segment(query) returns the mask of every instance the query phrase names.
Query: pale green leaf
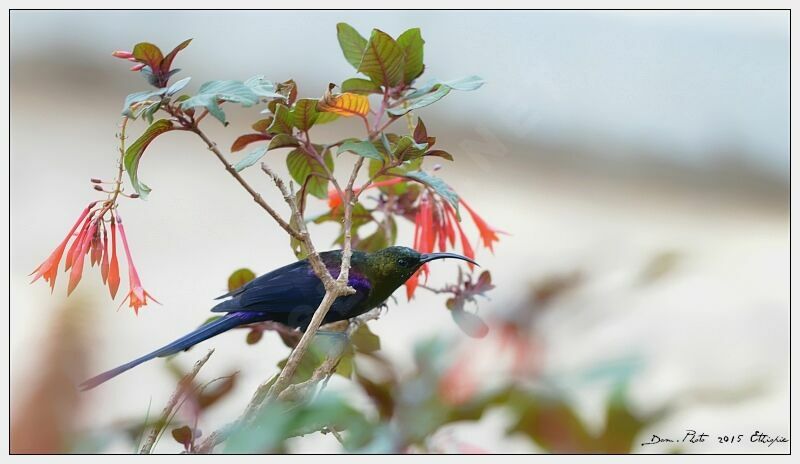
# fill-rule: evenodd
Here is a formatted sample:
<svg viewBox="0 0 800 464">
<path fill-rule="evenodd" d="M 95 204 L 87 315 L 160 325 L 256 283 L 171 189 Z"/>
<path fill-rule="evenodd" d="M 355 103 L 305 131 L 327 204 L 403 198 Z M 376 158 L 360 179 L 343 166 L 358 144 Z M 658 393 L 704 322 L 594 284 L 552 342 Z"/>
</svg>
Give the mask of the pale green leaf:
<svg viewBox="0 0 800 464">
<path fill-rule="evenodd" d="M 344 142 L 339 148 L 337 154 L 340 154 L 348 151 L 364 157 L 380 161 L 384 160 L 384 156 L 376 149 L 372 142 L 364 141 L 351 141 Z"/>
<path fill-rule="evenodd" d="M 171 96 L 177 93 L 187 86 L 190 81 L 192 77 L 187 77 L 176 82 L 169 86 L 166 90 L 166 95 Z"/>
<path fill-rule="evenodd" d="M 241 81 L 227 80 L 223 81 L 210 81 L 203 84 L 198 91 L 198 94 L 184 101 L 181 106 L 184 109 L 199 107 L 205 107 L 213 116 L 224 124 L 227 124 L 223 110 L 219 106 L 218 101 L 226 101 L 240 104 L 245 107 L 248 107 L 258 103 L 259 97 L 248 87 L 244 85 Z"/>
<path fill-rule="evenodd" d="M 268 80 L 262 75 L 258 75 L 247 79 L 243 84 L 255 94 L 261 97 L 270 98 L 281 98 L 285 99 L 286 97 L 276 91 L 277 89 L 275 84 Z"/>
<path fill-rule="evenodd" d="M 239 172 L 253 165 L 257 162 L 267 153 L 268 149 L 267 147 L 260 147 L 248 153 L 244 158 L 234 165 L 234 169 Z"/>
<path fill-rule="evenodd" d="M 449 202 L 458 214 L 459 196 L 441 179 L 431 175 L 423 171 L 413 171 L 405 174 L 405 175 L 422 183 L 433 189 L 436 193 Z"/>
</svg>

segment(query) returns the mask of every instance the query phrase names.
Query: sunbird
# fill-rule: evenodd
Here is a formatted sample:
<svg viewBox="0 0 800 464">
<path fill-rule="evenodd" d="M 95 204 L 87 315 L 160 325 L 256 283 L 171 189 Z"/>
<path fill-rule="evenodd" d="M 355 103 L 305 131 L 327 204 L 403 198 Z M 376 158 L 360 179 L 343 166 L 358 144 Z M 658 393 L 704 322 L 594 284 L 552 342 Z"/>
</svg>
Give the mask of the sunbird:
<svg viewBox="0 0 800 464">
<path fill-rule="evenodd" d="M 98 375 L 82 383 L 81 390 L 91 389 L 151 359 L 173 355 L 215 336 L 242 325 L 266 321 L 272 321 L 305 331 L 325 293 L 324 285 L 316 275 L 307 259 L 303 259 L 260 276 L 240 287 L 217 298 L 226 299 L 213 307 L 210 311 L 228 313 L 218 319 L 203 325 L 196 330 L 150 353 Z M 356 292 L 336 299 L 323 320 L 325 324 L 349 319 L 361 315 L 383 303 L 424 264 L 438 259 L 455 258 L 477 265 L 472 259 L 453 253 L 432 253 L 422 254 L 408 247 L 393 246 L 371 253 L 352 251 L 348 283 Z M 333 277 L 339 277 L 342 250 L 320 252 L 320 257 Z"/>
</svg>

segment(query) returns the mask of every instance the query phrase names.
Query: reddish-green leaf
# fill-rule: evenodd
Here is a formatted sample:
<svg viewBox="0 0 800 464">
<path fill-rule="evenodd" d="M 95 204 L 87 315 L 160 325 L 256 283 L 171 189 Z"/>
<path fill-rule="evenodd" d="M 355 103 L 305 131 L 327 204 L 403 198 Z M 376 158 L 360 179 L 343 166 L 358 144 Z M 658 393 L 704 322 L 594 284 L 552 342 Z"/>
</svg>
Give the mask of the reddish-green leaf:
<svg viewBox="0 0 800 464">
<path fill-rule="evenodd" d="M 427 143 L 428 139 L 427 130 L 421 118 L 418 118 L 416 126 L 414 130 L 413 137 L 414 141 L 418 143 Z"/>
<path fill-rule="evenodd" d="M 404 57 L 403 50 L 391 36 L 377 29 L 374 29 L 367 45 L 366 50 L 359 66 L 358 71 L 368 76 L 374 81 L 390 87 L 396 86 L 403 82 L 403 73 Z"/>
<path fill-rule="evenodd" d="M 230 150 L 231 152 L 235 152 L 240 151 L 247 147 L 249 144 L 260 141 L 269 140 L 270 137 L 264 134 L 257 133 L 259 134 L 245 134 L 238 137 L 233 143 Z"/>
<path fill-rule="evenodd" d="M 289 153 L 286 160 L 288 169 L 294 180 L 300 185 L 306 185 L 306 192 L 320 199 L 327 198 L 327 190 L 328 182 L 327 170 L 317 160 L 298 149 Z M 329 151 L 325 152 L 324 159 L 329 171 L 333 171 L 333 160 Z"/>
<path fill-rule="evenodd" d="M 300 99 L 299 98 L 290 112 L 290 119 L 294 127 L 302 131 L 308 131 L 314 124 L 318 116 L 318 113 L 316 109 L 317 104 L 317 100 L 311 99 Z"/>
<path fill-rule="evenodd" d="M 272 116 L 264 119 L 259 120 L 252 124 L 252 128 L 257 132 L 266 133 L 268 129 L 272 123 L 273 119 Z"/>
<path fill-rule="evenodd" d="M 193 433 L 191 428 L 187 426 L 183 426 L 178 428 L 174 428 L 171 432 L 171 434 L 175 440 L 177 442 L 183 445 L 187 448 L 191 445 Z"/>
<path fill-rule="evenodd" d="M 145 64 L 151 68 L 153 72 L 157 72 L 162 68 L 160 68 L 163 58 L 164 60 L 162 53 L 158 47 L 151 43 L 143 42 L 135 45 L 133 51 L 134 58 L 138 61 Z"/>
<path fill-rule="evenodd" d="M 273 120 L 271 124 L 267 129 L 270 134 L 291 134 L 292 130 L 292 125 L 289 110 L 285 105 L 278 104 L 275 109 Z"/>
<path fill-rule="evenodd" d="M 177 46 L 163 58 L 160 65 L 162 72 L 166 72 L 170 71 L 170 68 L 174 59 L 178 52 L 186 48 L 190 43 L 193 39 L 187 39 L 181 43 Z"/>
<path fill-rule="evenodd" d="M 377 94 L 382 92 L 380 85 L 370 80 L 358 78 L 351 78 L 344 81 L 341 85 L 342 92 L 348 92 L 360 94 Z"/>
<path fill-rule="evenodd" d="M 453 157 L 450 153 L 443 150 L 440 150 L 436 149 L 438 150 L 433 150 L 426 152 L 424 156 L 438 157 L 446 159 L 450 161 L 453 161 Z"/>
<path fill-rule="evenodd" d="M 287 147 L 297 147 L 299 143 L 295 137 L 288 134 L 276 134 L 272 139 L 267 149 L 270 150 Z"/>
</svg>

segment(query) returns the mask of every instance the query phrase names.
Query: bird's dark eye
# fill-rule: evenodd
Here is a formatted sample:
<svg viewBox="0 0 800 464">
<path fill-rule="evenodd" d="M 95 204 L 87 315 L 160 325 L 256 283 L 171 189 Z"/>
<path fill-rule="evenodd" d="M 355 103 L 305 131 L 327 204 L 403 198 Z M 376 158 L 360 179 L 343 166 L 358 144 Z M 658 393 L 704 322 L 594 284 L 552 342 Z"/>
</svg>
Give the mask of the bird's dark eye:
<svg viewBox="0 0 800 464">
<path fill-rule="evenodd" d="M 407 259 L 403 258 L 399 258 L 396 263 L 400 266 L 404 267 L 408 266 L 409 263 Z"/>
</svg>

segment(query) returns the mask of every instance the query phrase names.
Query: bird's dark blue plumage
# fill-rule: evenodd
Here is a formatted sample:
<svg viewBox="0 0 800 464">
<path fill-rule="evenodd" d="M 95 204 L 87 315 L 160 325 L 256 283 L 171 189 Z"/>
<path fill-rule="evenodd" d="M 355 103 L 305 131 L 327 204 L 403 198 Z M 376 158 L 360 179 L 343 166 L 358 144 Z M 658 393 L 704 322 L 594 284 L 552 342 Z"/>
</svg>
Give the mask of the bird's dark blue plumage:
<svg viewBox="0 0 800 464">
<path fill-rule="evenodd" d="M 142 363 L 155 358 L 168 356 L 187 349 L 203 341 L 239 326 L 265 321 L 279 322 L 288 326 L 305 330 L 324 296 L 325 290 L 321 280 L 316 276 L 307 260 L 301 260 L 265 274 L 218 298 L 228 298 L 215 306 L 211 311 L 227 313 L 219 319 L 206 324 L 169 344 L 148 354 L 96 376 L 80 385 L 83 390 L 92 388 Z M 352 252 L 348 283 L 357 292 L 336 299 L 322 322 L 329 323 L 353 318 L 366 312 L 382 303 L 417 270 L 425 263 L 437 259 L 445 258 L 470 259 L 451 253 L 421 254 L 411 249 L 403 247 L 390 247 L 374 253 Z M 333 278 L 338 277 L 341 264 L 341 251 L 330 251 L 319 254 Z"/>
</svg>

